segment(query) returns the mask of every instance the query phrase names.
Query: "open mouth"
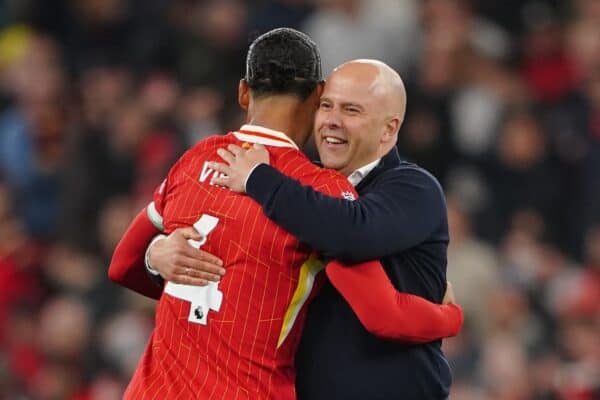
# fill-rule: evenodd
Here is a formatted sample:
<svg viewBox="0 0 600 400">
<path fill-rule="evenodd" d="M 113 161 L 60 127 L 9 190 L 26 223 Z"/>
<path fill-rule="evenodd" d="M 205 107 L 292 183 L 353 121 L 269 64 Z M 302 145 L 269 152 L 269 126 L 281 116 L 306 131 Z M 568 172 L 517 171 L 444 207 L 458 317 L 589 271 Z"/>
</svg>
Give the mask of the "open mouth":
<svg viewBox="0 0 600 400">
<path fill-rule="evenodd" d="M 337 137 L 329 136 L 324 136 L 323 139 L 324 142 L 330 145 L 340 145 L 345 144 L 348 142 L 347 141 Z"/>
</svg>

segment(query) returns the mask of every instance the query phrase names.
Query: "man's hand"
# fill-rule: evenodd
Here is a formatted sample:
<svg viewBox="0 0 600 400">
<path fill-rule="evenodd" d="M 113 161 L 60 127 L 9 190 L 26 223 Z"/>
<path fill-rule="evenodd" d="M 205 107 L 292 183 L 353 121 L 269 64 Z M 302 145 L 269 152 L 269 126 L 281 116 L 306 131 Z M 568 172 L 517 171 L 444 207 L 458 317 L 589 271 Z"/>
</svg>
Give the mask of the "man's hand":
<svg viewBox="0 0 600 400">
<path fill-rule="evenodd" d="M 448 280 L 447 282 L 447 288 L 443 298 L 442 304 L 446 305 L 447 304 L 455 304 L 456 302 L 452 285 Z"/>
<path fill-rule="evenodd" d="M 149 261 L 152 268 L 159 272 L 163 279 L 175 283 L 191 285 L 204 286 L 210 281 L 219 281 L 225 273 L 222 260 L 202 250 L 193 248 L 187 241 L 188 239 L 201 240 L 201 235 L 192 227 L 175 229 L 167 238 L 157 241 L 149 248 Z"/>
<path fill-rule="evenodd" d="M 269 154 L 267 150 L 263 145 L 255 144 L 250 149 L 246 150 L 236 145 L 231 144 L 225 149 L 218 149 L 216 153 L 228 164 L 220 163 L 211 163 L 209 167 L 226 175 L 220 176 L 214 175 L 210 183 L 229 188 L 231 190 L 237 192 L 244 193 L 247 179 L 256 166 L 262 163 L 269 164 Z"/>
</svg>

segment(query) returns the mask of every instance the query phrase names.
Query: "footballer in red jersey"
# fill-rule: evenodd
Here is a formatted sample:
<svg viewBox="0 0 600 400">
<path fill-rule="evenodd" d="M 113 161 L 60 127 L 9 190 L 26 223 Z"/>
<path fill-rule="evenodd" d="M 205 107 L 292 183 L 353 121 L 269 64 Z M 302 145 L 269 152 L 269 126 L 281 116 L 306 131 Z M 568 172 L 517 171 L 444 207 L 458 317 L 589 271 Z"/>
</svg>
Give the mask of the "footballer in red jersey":
<svg viewBox="0 0 600 400">
<path fill-rule="evenodd" d="M 156 394 L 177 398 L 261 398 L 294 399 L 294 382 L 293 361 L 303 317 L 304 306 L 315 284 L 315 275 L 324 267 L 298 240 L 266 218 L 260 207 L 249 198 L 212 185 L 209 162 L 218 160 L 216 150 L 229 144 L 260 143 L 269 145 L 273 166 L 326 194 L 340 196 L 354 194 L 354 188 L 342 175 L 314 166 L 284 134 L 261 127 L 245 125 L 240 131 L 206 140 L 192 148 L 176 163 L 148 206 L 148 215 L 155 225 L 166 232 L 210 219 L 213 225 L 207 228 L 195 225 L 208 236 L 202 248 L 226 260 L 226 274 L 220 282 L 203 287 L 196 287 L 167 283 L 157 309 L 155 330 L 142 361 L 125 396 L 132 399 L 152 398 Z"/>
</svg>

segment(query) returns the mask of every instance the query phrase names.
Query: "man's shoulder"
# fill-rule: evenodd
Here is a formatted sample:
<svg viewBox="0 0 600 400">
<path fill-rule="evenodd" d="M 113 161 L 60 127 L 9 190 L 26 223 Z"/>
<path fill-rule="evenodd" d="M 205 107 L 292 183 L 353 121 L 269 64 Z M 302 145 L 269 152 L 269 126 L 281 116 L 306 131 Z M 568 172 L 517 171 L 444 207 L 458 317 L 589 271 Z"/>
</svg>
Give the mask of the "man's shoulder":
<svg viewBox="0 0 600 400">
<path fill-rule="evenodd" d="M 389 193 L 404 193 L 410 191 L 424 200 L 429 199 L 440 204 L 445 204 L 445 197 L 443 189 L 437 178 L 426 169 L 416 164 L 402 160 L 398 165 L 380 171 L 369 186 L 362 189 L 365 193 L 370 191 L 383 190 Z"/>
<path fill-rule="evenodd" d="M 407 180 L 408 181 L 419 182 L 423 184 L 434 186 L 442 191 L 441 185 L 436 177 L 426 169 L 416 164 L 406 161 L 401 161 L 398 165 L 383 172 L 382 176 L 386 174 L 386 178 Z"/>
</svg>

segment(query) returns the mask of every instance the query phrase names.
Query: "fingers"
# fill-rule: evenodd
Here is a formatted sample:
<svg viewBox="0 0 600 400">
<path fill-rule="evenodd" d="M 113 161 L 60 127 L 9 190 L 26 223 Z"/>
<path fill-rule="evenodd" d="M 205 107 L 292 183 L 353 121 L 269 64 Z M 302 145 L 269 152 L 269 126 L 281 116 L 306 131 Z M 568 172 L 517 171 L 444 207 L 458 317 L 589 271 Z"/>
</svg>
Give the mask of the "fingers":
<svg viewBox="0 0 600 400">
<path fill-rule="evenodd" d="M 174 275 L 172 279 L 166 279 L 169 281 L 174 283 L 187 285 L 198 286 L 205 286 L 210 282 L 205 279 L 193 277 L 185 275 Z"/>
<path fill-rule="evenodd" d="M 225 274 L 225 269 L 216 263 L 202 259 L 198 258 L 196 254 L 194 257 L 184 256 L 179 257 L 176 266 L 179 268 L 188 269 L 193 272 L 197 271 L 216 275 L 218 279 Z M 184 273 L 183 271 L 178 273 Z"/>
<path fill-rule="evenodd" d="M 188 245 L 184 245 L 177 252 L 173 261 L 173 265 L 183 267 L 187 267 L 202 270 L 207 272 L 221 275 L 221 276 L 225 274 L 225 269 L 222 267 L 223 263 L 221 259 L 211 254 Z"/>
<path fill-rule="evenodd" d="M 178 236 L 179 236 L 186 240 L 201 240 L 202 236 L 197 232 L 195 228 L 191 227 L 186 227 L 182 228 L 179 228 L 172 232 L 171 235 Z"/>
<path fill-rule="evenodd" d="M 220 273 L 215 273 L 209 272 L 211 268 L 210 264 L 204 263 L 202 262 L 198 263 L 194 263 L 193 260 L 190 260 L 189 264 L 195 267 L 177 267 L 174 271 L 174 276 L 183 275 L 189 277 L 207 280 L 207 281 L 218 282 L 221 280 L 222 276 Z"/>
<path fill-rule="evenodd" d="M 264 145 L 256 143 L 255 143 L 252 148 L 246 152 L 247 155 L 252 154 L 253 158 L 256 160 L 260 160 L 260 162 L 263 162 L 268 163 L 269 153 L 267 149 Z"/>
<path fill-rule="evenodd" d="M 211 264 L 200 262 L 190 258 L 179 258 L 180 263 L 176 266 L 162 272 L 161 274 L 165 280 L 175 283 L 199 285 L 205 285 L 209 282 L 219 282 L 222 277 L 221 271 L 215 271 L 215 267 Z M 185 265 L 192 265 L 192 267 L 184 266 Z M 209 272 L 214 271 L 215 273 Z"/>
<path fill-rule="evenodd" d="M 230 188 L 230 182 L 231 182 L 228 176 L 214 176 L 211 180 L 211 184 L 225 187 Z"/>
<path fill-rule="evenodd" d="M 219 258 L 211 254 L 200 249 L 196 249 L 197 252 L 199 252 L 200 258 L 203 261 L 215 266 L 215 268 L 222 270 L 223 275 L 226 271 L 222 268 L 218 268 L 223 265 L 223 261 Z"/>
<path fill-rule="evenodd" d="M 227 148 L 227 149 L 237 157 L 239 155 L 244 151 L 243 148 L 238 146 L 234 144 L 229 144 Z"/>
<path fill-rule="evenodd" d="M 215 173 L 212 177 L 210 183 L 213 185 L 221 186 L 237 192 L 244 192 L 244 183 L 239 176 L 239 175 L 234 172 L 233 168 L 225 164 L 219 163 L 211 163 L 209 167 L 220 173 L 219 174 Z"/>
<path fill-rule="evenodd" d="M 451 304 L 455 303 L 455 300 L 453 288 L 452 284 L 448 281 L 447 282 L 447 287 L 442 302 L 442 304 Z"/>
<path fill-rule="evenodd" d="M 230 175 L 232 170 L 231 169 L 229 165 L 222 163 L 211 162 L 210 164 L 209 162 L 209 167 L 214 170 L 228 176 Z M 215 174 L 214 173 L 213 178 L 218 176 L 219 175 Z M 232 161 L 227 161 L 231 164 Z M 232 153 L 228 153 L 226 154 L 230 154 Z M 218 149 L 221 150 L 223 149 Z"/>
<path fill-rule="evenodd" d="M 217 149 L 217 154 L 225 161 L 230 165 L 235 161 L 236 157 L 235 153 L 232 152 L 226 149 L 220 148 L 221 149 Z"/>
</svg>

